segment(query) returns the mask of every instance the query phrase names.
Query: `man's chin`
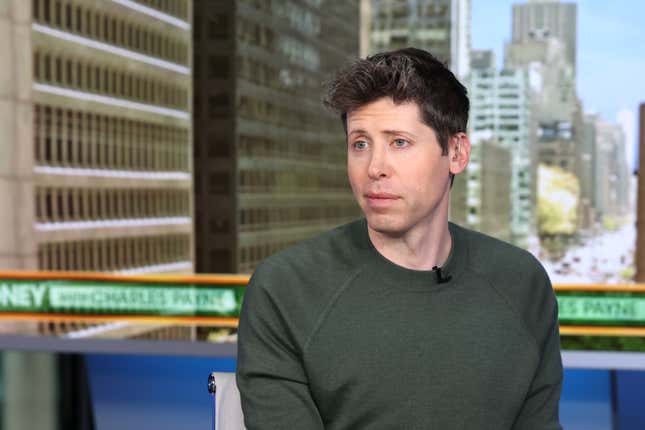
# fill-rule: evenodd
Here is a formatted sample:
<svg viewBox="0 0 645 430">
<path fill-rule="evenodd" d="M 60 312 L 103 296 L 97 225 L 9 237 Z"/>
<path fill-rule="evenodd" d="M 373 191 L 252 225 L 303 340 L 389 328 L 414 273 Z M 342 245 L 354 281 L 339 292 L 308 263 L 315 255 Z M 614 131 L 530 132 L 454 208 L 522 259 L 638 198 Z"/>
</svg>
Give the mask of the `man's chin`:
<svg viewBox="0 0 645 430">
<path fill-rule="evenodd" d="M 405 224 L 401 218 L 393 215 L 377 214 L 371 213 L 373 214 L 366 214 L 367 223 L 370 230 L 372 230 L 378 233 L 392 237 L 397 237 L 402 235 L 406 231 Z"/>
</svg>

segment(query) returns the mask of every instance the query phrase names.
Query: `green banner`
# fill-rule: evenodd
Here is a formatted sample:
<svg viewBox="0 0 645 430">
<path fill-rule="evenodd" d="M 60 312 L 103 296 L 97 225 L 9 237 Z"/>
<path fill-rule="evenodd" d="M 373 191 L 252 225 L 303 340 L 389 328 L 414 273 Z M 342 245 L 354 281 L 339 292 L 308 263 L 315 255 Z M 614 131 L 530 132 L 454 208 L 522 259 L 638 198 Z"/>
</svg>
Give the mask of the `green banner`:
<svg viewBox="0 0 645 430">
<path fill-rule="evenodd" d="M 103 282 L 95 281 L 91 282 L 69 280 L 57 281 L 1 280 L 0 285 L 0 312 L 21 312 L 79 314 L 124 314 L 176 316 L 217 316 L 238 317 L 245 288 L 241 285 L 229 285 L 219 286 L 188 284 L 163 284 Z"/>
<path fill-rule="evenodd" d="M 622 297 L 591 295 L 581 295 L 575 296 L 571 295 L 561 296 L 557 297 L 559 309 L 559 319 L 561 323 L 585 323 L 596 324 L 601 323 L 635 325 L 645 325 L 645 297 L 641 296 L 632 296 Z"/>
<path fill-rule="evenodd" d="M 0 312 L 15 312 L 100 315 L 121 314 L 159 316 L 198 316 L 235 317 L 239 316 L 245 285 L 217 285 L 99 281 L 63 280 L 0 280 Z M 560 324 L 569 324 L 645 326 L 645 295 L 594 293 L 583 293 L 565 292 L 557 294 Z"/>
</svg>

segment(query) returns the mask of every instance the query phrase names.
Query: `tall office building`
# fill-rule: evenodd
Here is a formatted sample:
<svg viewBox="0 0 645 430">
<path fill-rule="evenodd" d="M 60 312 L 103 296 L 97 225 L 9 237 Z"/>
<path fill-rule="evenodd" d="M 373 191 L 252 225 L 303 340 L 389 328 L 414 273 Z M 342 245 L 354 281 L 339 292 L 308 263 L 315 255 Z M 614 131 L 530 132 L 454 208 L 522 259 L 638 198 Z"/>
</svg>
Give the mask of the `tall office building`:
<svg viewBox="0 0 645 430">
<path fill-rule="evenodd" d="M 596 129 L 597 115 L 591 113 L 583 114 L 582 125 L 582 134 L 579 163 L 580 181 L 580 193 L 581 203 L 583 210 L 582 214 L 583 216 L 581 227 L 585 228 L 589 228 L 596 219 L 595 208 L 595 190 L 596 167 L 597 163 L 596 158 Z"/>
<path fill-rule="evenodd" d="M 573 3 L 566 3 L 555 0 L 529 0 L 527 4 L 513 4 L 512 43 L 521 44 L 533 40 L 537 37 L 553 37 L 558 39 L 565 45 L 565 56 L 569 64 L 576 70 L 577 32 L 577 5 Z"/>
<path fill-rule="evenodd" d="M 180 0 L 159 2 L 120 0 L 1 0 L 0 27 L 3 33 L 0 55 L 4 60 L 0 73 L 0 107 L 3 124 L 0 130 L 0 198 L 4 203 L 0 216 L 0 268 L 19 269 L 104 271 L 129 273 L 170 271 L 192 272 L 191 167 L 191 125 L 190 116 L 191 60 L 190 1 Z"/>
<path fill-rule="evenodd" d="M 513 37 L 511 42 L 505 46 L 505 68 L 522 69 L 528 70 L 535 118 L 537 126 L 537 138 L 534 143 L 538 150 L 539 162 L 549 165 L 557 165 L 579 176 L 579 167 L 580 151 L 583 145 L 582 126 L 582 108 L 576 92 L 575 56 L 576 42 L 576 5 L 561 3 L 551 0 L 541 0 L 513 6 Z"/>
<path fill-rule="evenodd" d="M 369 51 L 372 53 L 397 49 L 407 47 L 415 47 L 427 50 L 434 54 L 437 58 L 446 63 L 457 76 L 462 78 L 468 75 L 470 64 L 470 51 L 471 47 L 470 38 L 470 0 L 371 0 L 371 37 Z"/>
<path fill-rule="evenodd" d="M 487 70 L 496 69 L 496 60 L 494 52 L 491 50 L 471 50 L 470 69 Z"/>
<path fill-rule="evenodd" d="M 504 67 L 510 69 L 518 69 L 522 68 L 528 70 L 529 80 L 535 106 L 535 113 L 539 122 L 549 123 L 554 122 L 571 122 L 577 111 L 576 80 L 575 71 L 566 59 L 565 47 L 560 40 L 551 37 L 533 39 L 528 41 L 506 44 L 505 49 Z"/>
<path fill-rule="evenodd" d="M 596 163 L 595 190 L 595 199 L 599 216 L 622 216 L 626 214 L 629 208 L 629 197 L 628 193 L 630 172 L 628 168 L 625 153 L 625 138 L 623 130 L 620 125 L 599 120 L 596 123 Z"/>
<path fill-rule="evenodd" d="M 366 56 L 370 54 L 371 24 L 371 0 L 360 0 L 360 8 L 359 12 L 360 16 L 360 36 L 359 53 L 361 58 L 365 58 Z"/>
<path fill-rule="evenodd" d="M 636 223 L 637 229 L 637 233 L 635 257 L 636 268 L 635 281 L 641 283 L 645 282 L 645 175 L 643 172 L 645 168 L 645 103 L 641 103 L 639 107 L 638 124 L 638 145 L 639 150 L 638 171 L 637 213 L 637 219 Z"/>
<path fill-rule="evenodd" d="M 512 233 L 511 229 L 512 217 L 511 195 L 512 177 L 509 173 L 512 168 L 512 150 L 499 142 L 490 130 L 475 132 L 470 134 L 471 146 L 471 157 L 467 168 L 462 174 L 457 176 L 450 194 L 451 204 L 450 220 L 456 223 L 482 232 L 506 241 L 512 241 Z"/>
<path fill-rule="evenodd" d="M 349 187 L 346 174 L 346 143 L 339 119 L 325 112 L 321 104 L 322 83 L 349 60 L 359 56 L 359 2 L 310 0 L 306 1 L 277 0 L 269 2 L 223 0 L 219 1 L 197 0 L 194 4 L 194 86 L 196 263 L 198 272 L 251 272 L 261 260 L 280 249 L 358 217 L 360 213 Z"/>
<path fill-rule="evenodd" d="M 191 3 L 187 0 L 145 1 L 119 0 L 0 0 L 0 202 L 0 269 L 12 269 L 128 272 L 192 272 L 191 123 Z M 57 364 L 55 356 L 13 352 L 2 356 L 2 428 L 57 428 Z M 36 322 L 22 324 L 28 334 L 39 333 Z"/>
<path fill-rule="evenodd" d="M 575 128 L 571 122 L 567 121 L 554 121 L 539 123 L 538 136 L 537 140 L 539 163 L 549 166 L 556 166 L 574 174 L 580 179 L 579 174 L 579 148 L 575 133 L 581 130 Z"/>
<path fill-rule="evenodd" d="M 545 31 L 534 31 L 525 38 L 515 39 L 505 47 L 505 68 L 526 69 L 531 92 L 531 105 L 536 131 L 531 140 L 531 147 L 537 151 L 537 159 L 539 163 L 560 167 L 572 173 L 579 178 L 585 173 L 580 170 L 589 166 L 581 161 L 586 154 L 583 131 L 582 105 L 577 96 L 575 69 L 568 56 L 567 45 L 562 38 Z M 580 227 L 589 225 L 591 214 L 591 207 L 587 204 L 589 200 L 582 199 L 577 211 Z M 526 7 L 539 3 L 529 3 Z M 575 26 L 575 13 L 572 21 Z M 566 14 L 566 20 L 571 18 Z"/>
<path fill-rule="evenodd" d="M 527 72 L 521 69 L 496 71 L 492 66 L 491 61 L 484 61 L 479 64 L 485 68 L 473 68 L 468 83 L 471 102 L 470 123 L 469 128 L 473 135 L 489 132 L 493 139 L 509 152 L 511 158 L 507 173 L 511 181 L 510 192 L 504 195 L 510 200 L 511 214 L 510 223 L 511 241 L 520 246 L 527 247 L 536 233 L 535 197 L 536 189 L 536 156 L 530 140 L 532 129 L 531 105 Z"/>
</svg>

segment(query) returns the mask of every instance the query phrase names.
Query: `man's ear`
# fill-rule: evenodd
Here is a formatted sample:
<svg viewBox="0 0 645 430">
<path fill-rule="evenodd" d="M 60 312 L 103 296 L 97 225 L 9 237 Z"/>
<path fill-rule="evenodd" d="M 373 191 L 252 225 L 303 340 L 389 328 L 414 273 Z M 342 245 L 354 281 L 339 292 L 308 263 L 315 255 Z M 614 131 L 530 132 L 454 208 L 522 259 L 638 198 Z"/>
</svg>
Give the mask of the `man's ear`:
<svg viewBox="0 0 645 430">
<path fill-rule="evenodd" d="M 454 175 L 461 173 L 466 167 L 470 159 L 471 145 L 469 138 L 465 133 L 461 132 L 452 136 L 449 141 L 448 153 L 449 157 L 449 165 L 450 173 Z"/>
</svg>

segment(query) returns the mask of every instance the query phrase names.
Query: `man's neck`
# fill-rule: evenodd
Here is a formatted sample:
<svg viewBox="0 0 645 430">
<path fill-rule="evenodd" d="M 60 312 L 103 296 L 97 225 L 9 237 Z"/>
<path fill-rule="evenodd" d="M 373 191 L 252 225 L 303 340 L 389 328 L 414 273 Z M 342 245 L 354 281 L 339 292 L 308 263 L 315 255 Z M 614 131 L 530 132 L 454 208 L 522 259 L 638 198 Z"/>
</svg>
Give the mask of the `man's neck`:
<svg viewBox="0 0 645 430">
<path fill-rule="evenodd" d="M 380 254 L 397 265 L 414 270 L 430 270 L 435 266 L 441 267 L 447 260 L 452 247 L 452 239 L 448 227 L 447 215 L 444 219 L 436 219 L 418 225 L 401 236 L 394 237 L 371 229 L 368 224 L 368 234 L 372 243 Z"/>
</svg>

